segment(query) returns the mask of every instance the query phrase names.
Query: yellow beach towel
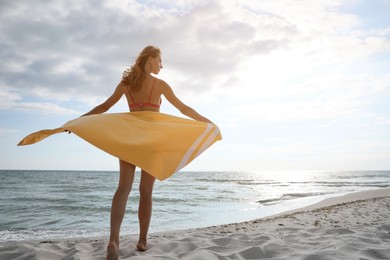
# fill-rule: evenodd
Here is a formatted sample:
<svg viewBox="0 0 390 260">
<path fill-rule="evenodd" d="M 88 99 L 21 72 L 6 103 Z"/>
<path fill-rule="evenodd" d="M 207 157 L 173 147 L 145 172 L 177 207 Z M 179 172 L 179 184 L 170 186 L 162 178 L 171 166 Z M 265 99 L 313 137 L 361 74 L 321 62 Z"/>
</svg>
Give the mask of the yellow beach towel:
<svg viewBox="0 0 390 260">
<path fill-rule="evenodd" d="M 78 118 L 70 121 L 58 128 L 50 130 L 42 130 L 31 134 L 25 137 L 18 145 L 26 145 L 36 143 L 49 136 L 58 133 L 68 130 L 95 146 L 112 155 L 137 166 L 143 169 L 158 179 L 163 180 L 167 178 L 184 167 L 209 147 L 215 142 L 222 139 L 221 134 L 218 127 L 214 124 L 196 121 L 156 112 L 144 111 L 136 112 L 103 114 L 91 115 Z"/>
</svg>

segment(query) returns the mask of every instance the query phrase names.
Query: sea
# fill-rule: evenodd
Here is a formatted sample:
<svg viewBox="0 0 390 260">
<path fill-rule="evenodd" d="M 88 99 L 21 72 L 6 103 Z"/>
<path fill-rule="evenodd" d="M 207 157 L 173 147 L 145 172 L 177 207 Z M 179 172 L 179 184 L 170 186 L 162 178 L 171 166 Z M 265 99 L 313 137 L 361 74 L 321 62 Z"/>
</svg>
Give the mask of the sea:
<svg viewBox="0 0 390 260">
<path fill-rule="evenodd" d="M 204 227 L 245 221 L 269 216 L 289 210 L 300 208 L 320 201 L 326 198 L 366 190 L 390 187 L 390 171 L 293 171 L 217 172 L 195 172 L 183 171 L 162 182 L 156 180 L 153 196 L 153 212 L 150 233 Z M 117 186 L 119 174 L 117 171 L 52 171 L 30 170 L 0 170 L 0 242 L 100 237 L 108 238 L 111 201 Z M 121 235 L 138 234 L 138 218 L 137 214 L 139 197 L 138 189 L 140 172 L 138 173 L 128 200 L 126 212 L 121 229 Z"/>
</svg>

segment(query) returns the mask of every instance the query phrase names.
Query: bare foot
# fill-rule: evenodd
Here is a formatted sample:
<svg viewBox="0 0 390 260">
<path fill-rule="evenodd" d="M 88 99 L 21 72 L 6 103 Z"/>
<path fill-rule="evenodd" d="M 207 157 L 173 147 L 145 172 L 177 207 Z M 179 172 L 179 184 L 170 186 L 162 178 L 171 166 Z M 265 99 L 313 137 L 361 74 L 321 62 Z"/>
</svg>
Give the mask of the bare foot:
<svg viewBox="0 0 390 260">
<path fill-rule="evenodd" d="M 109 243 L 107 247 L 107 253 L 106 260 L 117 260 L 118 258 L 118 247 L 117 245 L 113 243 Z"/>
<path fill-rule="evenodd" d="M 137 245 L 137 249 L 140 251 L 146 251 L 148 249 L 146 245 L 146 240 L 139 240 Z"/>
</svg>

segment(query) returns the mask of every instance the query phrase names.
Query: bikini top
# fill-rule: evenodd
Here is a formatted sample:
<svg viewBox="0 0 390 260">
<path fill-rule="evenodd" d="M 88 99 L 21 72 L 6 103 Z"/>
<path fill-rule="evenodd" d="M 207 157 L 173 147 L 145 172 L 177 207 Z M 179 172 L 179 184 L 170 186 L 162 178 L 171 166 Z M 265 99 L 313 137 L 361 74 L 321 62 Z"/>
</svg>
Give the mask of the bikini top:
<svg viewBox="0 0 390 260">
<path fill-rule="evenodd" d="M 130 96 L 130 98 L 132 102 L 129 106 L 131 107 L 129 108 L 141 108 L 145 106 L 153 107 L 156 108 L 160 108 L 161 102 L 161 96 L 160 98 L 160 102 L 159 104 L 155 104 L 150 102 L 151 100 L 152 95 L 154 88 L 155 83 L 156 81 L 156 77 L 153 83 L 152 87 L 150 91 L 148 101 L 146 102 L 135 102 L 133 97 L 130 92 L 131 91 L 128 91 Z"/>
</svg>

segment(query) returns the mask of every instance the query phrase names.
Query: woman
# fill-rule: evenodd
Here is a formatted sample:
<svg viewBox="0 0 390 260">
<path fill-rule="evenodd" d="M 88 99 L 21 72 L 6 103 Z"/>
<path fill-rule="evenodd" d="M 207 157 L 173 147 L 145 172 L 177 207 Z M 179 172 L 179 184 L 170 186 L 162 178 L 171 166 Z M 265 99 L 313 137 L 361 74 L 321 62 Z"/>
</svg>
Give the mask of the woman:
<svg viewBox="0 0 390 260">
<path fill-rule="evenodd" d="M 195 120 L 211 123 L 211 121 L 198 113 L 193 109 L 186 105 L 177 98 L 169 85 L 165 82 L 152 76 L 151 73 L 158 74 L 162 66 L 161 54 L 159 48 L 152 46 L 148 46 L 142 50 L 137 58 L 134 65 L 128 70 L 124 72 L 122 80 L 118 85 L 112 95 L 104 102 L 82 116 L 103 113 L 110 109 L 125 94 L 130 112 L 139 111 L 150 111 L 159 112 L 162 95 L 183 114 Z M 110 226 L 111 224 L 110 237 L 107 249 L 107 259 L 118 259 L 120 225 L 124 216 L 128 197 L 132 187 L 136 166 L 120 159 L 120 174 L 118 187 L 112 201 Z M 140 197 L 138 215 L 140 231 L 137 249 L 141 251 L 147 250 L 147 235 L 151 218 L 152 208 L 152 194 L 155 178 L 142 169 L 139 191 Z"/>
</svg>

